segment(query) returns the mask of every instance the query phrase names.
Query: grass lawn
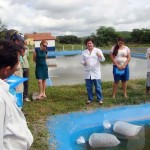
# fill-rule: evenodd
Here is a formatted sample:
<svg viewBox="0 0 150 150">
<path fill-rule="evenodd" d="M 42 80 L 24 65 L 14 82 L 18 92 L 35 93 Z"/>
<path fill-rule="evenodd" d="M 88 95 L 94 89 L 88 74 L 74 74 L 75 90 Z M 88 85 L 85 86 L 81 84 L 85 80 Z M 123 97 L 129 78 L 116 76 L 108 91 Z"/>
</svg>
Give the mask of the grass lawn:
<svg viewBox="0 0 150 150">
<path fill-rule="evenodd" d="M 99 106 L 99 105 L 96 101 L 90 105 L 88 107 L 85 103 L 87 99 L 87 95 L 85 86 L 84 84 L 68 86 L 59 86 L 47 87 L 46 94 L 47 92 L 47 98 L 43 100 L 27 102 L 24 102 L 23 111 L 26 115 L 26 118 L 30 129 L 33 134 L 34 138 L 34 142 L 31 148 L 31 150 L 48 150 L 48 143 L 49 135 L 50 135 L 47 130 L 46 125 L 47 117 L 51 115 L 66 113 L 76 111 L 90 110 L 91 109 L 103 107 L 112 107 L 118 105 L 130 105 L 139 104 L 144 102 L 148 102 L 150 98 L 150 95 L 145 95 L 145 79 L 141 79 L 137 80 L 129 80 L 127 90 L 128 96 L 129 97 L 125 99 L 123 96 L 121 88 L 121 84 L 120 84 L 117 95 L 116 100 L 112 99 L 112 82 L 103 82 L 102 85 L 103 92 L 104 102 L 103 106 Z M 34 67 L 34 63 L 32 60 L 32 53 L 30 53 L 29 61 L 30 63 L 30 69 L 29 90 L 29 95 L 31 96 L 33 92 L 37 92 L 38 90 L 38 86 L 36 78 L 35 80 Z"/>
</svg>

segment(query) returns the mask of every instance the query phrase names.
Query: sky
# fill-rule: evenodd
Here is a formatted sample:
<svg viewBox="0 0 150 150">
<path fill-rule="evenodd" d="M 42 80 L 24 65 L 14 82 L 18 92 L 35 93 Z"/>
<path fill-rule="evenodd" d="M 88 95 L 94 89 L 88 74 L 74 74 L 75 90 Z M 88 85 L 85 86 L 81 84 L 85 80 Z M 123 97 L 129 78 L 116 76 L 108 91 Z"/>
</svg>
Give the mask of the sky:
<svg viewBox="0 0 150 150">
<path fill-rule="evenodd" d="M 35 32 L 39 33 L 50 32 L 53 36 L 68 35 L 74 35 L 79 37 L 92 35 L 90 34 L 95 33 L 100 26 L 113 27 L 117 31 L 131 31 L 134 29 L 140 29 L 145 28 L 150 29 L 150 0 L 0 0 L 0 19 L 2 22 L 2 24 L 5 24 L 7 29 L 15 29 L 19 31 L 24 34 L 25 33 L 31 33 Z"/>
</svg>

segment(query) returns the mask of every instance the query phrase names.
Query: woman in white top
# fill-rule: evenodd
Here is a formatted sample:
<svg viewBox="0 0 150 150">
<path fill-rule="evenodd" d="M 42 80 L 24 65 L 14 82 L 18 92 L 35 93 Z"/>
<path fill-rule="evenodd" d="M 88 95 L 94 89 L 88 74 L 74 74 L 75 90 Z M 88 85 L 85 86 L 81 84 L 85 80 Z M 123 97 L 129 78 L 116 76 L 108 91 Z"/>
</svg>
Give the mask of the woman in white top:
<svg viewBox="0 0 150 150">
<path fill-rule="evenodd" d="M 148 48 L 146 52 L 146 56 L 145 56 L 147 60 L 147 72 L 146 85 L 146 94 L 148 94 L 150 90 L 150 48 Z"/>
<path fill-rule="evenodd" d="M 125 40 L 123 38 L 119 37 L 117 41 L 117 44 L 116 45 L 112 47 L 110 55 L 110 57 L 113 63 L 113 74 L 114 78 L 113 91 L 113 98 L 115 98 L 118 86 L 118 84 L 120 80 L 122 81 L 122 85 L 123 93 L 125 98 L 127 97 L 126 88 L 127 88 L 127 84 L 126 83 L 128 79 L 129 81 L 129 68 L 128 64 L 130 60 L 131 56 L 130 55 L 130 49 L 124 44 Z"/>
<path fill-rule="evenodd" d="M 81 62 L 84 66 L 84 70 L 86 86 L 88 95 L 88 99 L 87 104 L 90 104 L 93 100 L 93 86 L 94 84 L 95 88 L 97 99 L 100 105 L 103 103 L 103 99 L 101 85 L 101 76 L 100 65 L 100 61 L 105 61 L 105 58 L 101 50 L 97 48 L 94 47 L 94 43 L 93 39 L 88 38 L 85 42 L 87 49 L 82 52 L 82 60 Z"/>
</svg>

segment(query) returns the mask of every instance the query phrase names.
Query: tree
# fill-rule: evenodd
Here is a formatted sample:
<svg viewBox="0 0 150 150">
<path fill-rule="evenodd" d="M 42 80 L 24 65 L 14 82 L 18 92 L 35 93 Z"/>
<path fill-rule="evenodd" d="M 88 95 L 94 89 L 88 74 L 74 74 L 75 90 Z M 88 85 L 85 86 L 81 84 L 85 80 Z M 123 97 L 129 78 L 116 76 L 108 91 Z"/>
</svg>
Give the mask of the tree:
<svg viewBox="0 0 150 150">
<path fill-rule="evenodd" d="M 108 46 L 109 43 L 114 42 L 115 42 L 117 37 L 118 37 L 118 35 L 114 28 L 112 27 L 108 27 L 103 26 L 99 27 L 96 31 L 96 34 L 91 35 L 94 39 L 95 37 L 95 44 L 96 46 L 100 46 L 104 45 Z"/>
<path fill-rule="evenodd" d="M 76 36 L 72 35 L 68 35 L 66 36 L 59 36 L 57 37 L 57 41 L 62 44 L 81 44 L 81 39 Z"/>
<path fill-rule="evenodd" d="M 1 19 L 0 20 L 0 39 L 4 39 L 5 38 L 5 34 L 6 30 L 7 30 L 5 25 L 3 25 Z"/>
<path fill-rule="evenodd" d="M 127 31 L 118 31 L 117 34 L 118 32 L 118 36 L 124 38 L 126 42 L 131 42 L 132 41 L 131 38 L 131 32 Z"/>
<path fill-rule="evenodd" d="M 143 34 L 142 34 L 141 38 L 141 42 L 145 44 L 146 44 L 150 43 L 150 29 L 142 29 Z"/>
<path fill-rule="evenodd" d="M 94 44 L 97 48 L 98 47 L 103 45 L 100 41 L 98 37 L 93 33 L 92 33 L 90 37 L 94 40 Z"/>
<path fill-rule="evenodd" d="M 150 43 L 149 40 L 150 42 L 149 38 L 150 40 L 150 29 L 147 29 L 143 28 L 141 29 L 133 29 L 132 33 L 131 34 L 132 41 L 135 43 L 139 43 L 144 44 Z"/>
<path fill-rule="evenodd" d="M 143 31 L 139 29 L 133 29 L 133 30 L 131 34 L 132 41 L 135 43 L 141 43 L 142 42 L 141 39 L 143 35 Z"/>
</svg>

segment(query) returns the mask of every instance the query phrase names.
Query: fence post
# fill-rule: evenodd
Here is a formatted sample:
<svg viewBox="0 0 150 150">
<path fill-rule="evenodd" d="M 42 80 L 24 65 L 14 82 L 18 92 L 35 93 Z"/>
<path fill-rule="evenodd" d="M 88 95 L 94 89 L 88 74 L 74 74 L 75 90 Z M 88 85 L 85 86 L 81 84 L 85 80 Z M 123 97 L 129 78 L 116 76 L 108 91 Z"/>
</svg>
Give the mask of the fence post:
<svg viewBox="0 0 150 150">
<path fill-rule="evenodd" d="M 72 50 L 74 50 L 74 45 L 72 45 Z"/>
</svg>

